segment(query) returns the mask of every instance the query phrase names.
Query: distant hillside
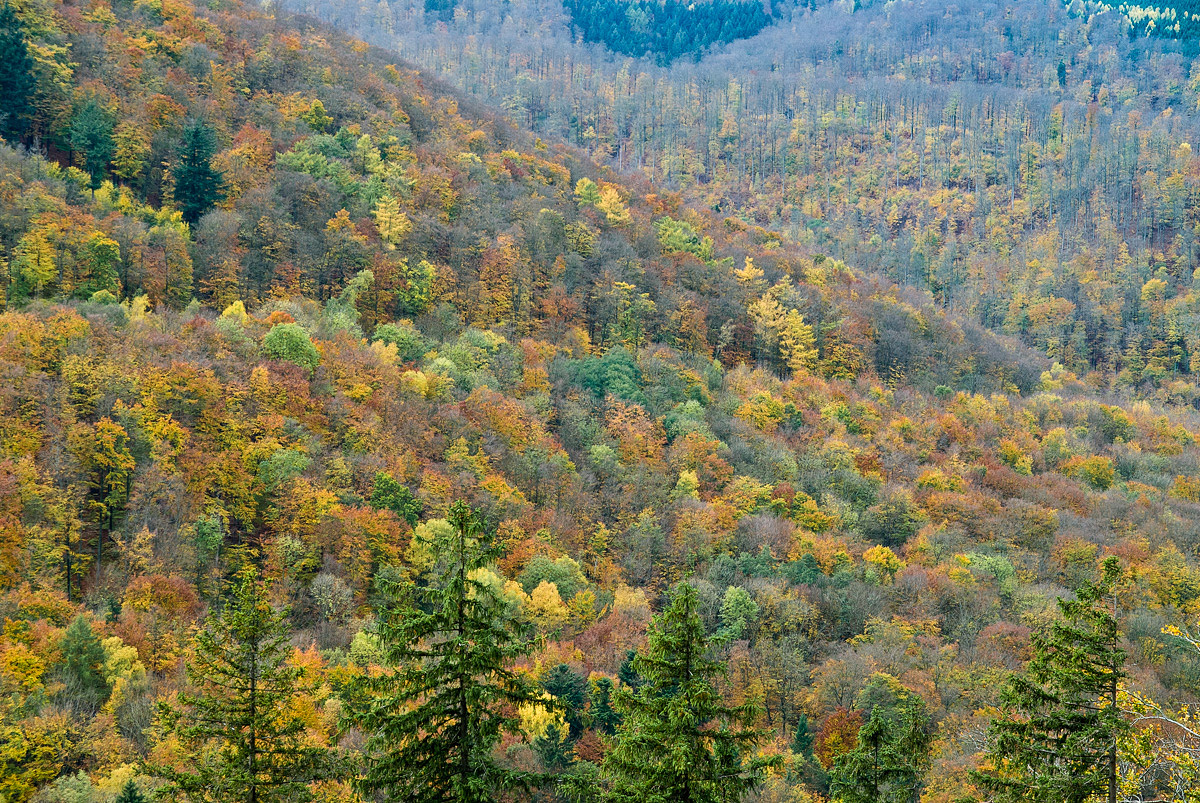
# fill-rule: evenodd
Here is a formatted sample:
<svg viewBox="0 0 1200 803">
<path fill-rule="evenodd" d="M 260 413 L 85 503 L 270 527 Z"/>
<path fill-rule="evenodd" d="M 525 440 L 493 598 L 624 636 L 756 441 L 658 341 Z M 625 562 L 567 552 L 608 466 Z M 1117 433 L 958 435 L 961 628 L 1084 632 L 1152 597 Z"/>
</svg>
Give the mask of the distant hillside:
<svg viewBox="0 0 1200 803">
<path fill-rule="evenodd" d="M 464 0 L 451 23 L 432 23 L 409 0 L 363 5 L 312 1 L 292 4 L 391 47 L 500 108 L 521 125 L 585 148 L 593 157 L 682 192 L 689 202 L 779 231 L 807 249 L 933 293 L 939 304 L 1023 340 L 1078 373 L 1165 399 L 1200 366 L 1193 275 L 1200 264 L 1195 238 L 1199 163 L 1195 50 L 1187 38 L 1147 36 L 1116 9 L 1054 0 L 832 4 L 775 8 L 775 21 L 752 38 L 713 48 L 699 63 L 681 59 L 667 67 L 648 59 L 627 59 L 572 37 L 570 20 L 555 0 L 526 0 L 501 5 Z"/>
</svg>

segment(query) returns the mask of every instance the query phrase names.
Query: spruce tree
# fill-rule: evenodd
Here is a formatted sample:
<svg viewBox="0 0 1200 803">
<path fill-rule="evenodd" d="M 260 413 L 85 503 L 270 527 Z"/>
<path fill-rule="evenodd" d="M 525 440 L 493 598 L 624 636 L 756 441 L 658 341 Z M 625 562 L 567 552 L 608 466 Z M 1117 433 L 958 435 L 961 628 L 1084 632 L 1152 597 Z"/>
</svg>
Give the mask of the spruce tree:
<svg viewBox="0 0 1200 803">
<path fill-rule="evenodd" d="M 25 36 L 25 27 L 13 8 L 6 1 L 0 8 L 0 134 L 9 139 L 22 139 L 25 135 L 33 112 L 32 99 L 35 86 L 34 67 Z"/>
<path fill-rule="evenodd" d="M 437 563 L 420 579 L 395 583 L 393 602 L 382 612 L 378 635 L 388 672 L 360 680 L 347 691 L 347 722 L 366 732 L 366 768 L 357 783 L 363 792 L 409 803 L 489 803 L 505 791 L 530 786 L 538 777 L 507 768 L 498 763 L 492 753 L 504 734 L 520 733 L 516 710 L 521 704 L 546 703 L 541 691 L 511 668 L 512 662 L 527 653 L 527 627 L 515 619 L 508 604 L 478 572 L 496 556 L 479 514 L 460 501 L 453 505 L 448 518 L 454 530 L 436 544 Z"/>
<path fill-rule="evenodd" d="M 113 803 L 147 803 L 146 798 L 138 788 L 133 780 L 129 780 L 123 788 Z"/>
<path fill-rule="evenodd" d="M 877 706 L 872 709 L 868 721 L 859 729 L 857 747 L 837 757 L 830 771 L 830 790 L 834 799 L 848 803 L 912 803 L 920 799 L 920 791 L 925 772 L 928 767 L 932 738 L 930 724 L 923 701 L 915 695 L 909 695 L 893 707 Z"/>
<path fill-rule="evenodd" d="M 590 693 L 589 716 L 593 727 L 598 731 L 607 735 L 612 735 L 621 721 L 621 717 L 612 705 L 612 699 L 614 692 L 614 685 L 611 679 L 606 677 L 599 677 L 592 686 Z"/>
<path fill-rule="evenodd" d="M 100 104 L 97 99 L 93 97 L 80 107 L 72 119 L 70 129 L 70 142 L 85 170 L 90 175 L 92 189 L 98 189 L 103 180 L 114 152 L 113 130 L 114 125 L 110 115 Z"/>
<path fill-rule="evenodd" d="M 60 646 L 62 658 L 61 677 L 68 700 L 77 708 L 92 713 L 109 697 L 110 688 L 102 673 L 106 655 L 99 639 L 95 634 L 86 616 L 78 615 L 64 633 Z"/>
<path fill-rule="evenodd" d="M 329 751 L 306 740 L 304 721 L 289 711 L 291 701 L 304 690 L 302 673 L 286 661 L 291 653 L 286 611 L 273 609 L 253 567 L 238 574 L 231 598 L 223 611 L 209 616 L 197 634 L 187 673 L 195 692 L 180 695 L 181 708 L 161 707 L 164 729 L 177 735 L 189 751 L 182 767 L 155 766 L 149 769 L 169 782 L 163 793 L 193 801 L 242 801 L 262 803 L 311 800 L 308 784 L 329 774 Z"/>
<path fill-rule="evenodd" d="M 752 726 L 759 709 L 751 702 L 732 707 L 723 702 L 715 682 L 726 670 L 714 654 L 721 639 L 708 637 L 698 611 L 698 597 L 695 588 L 683 582 L 673 589 L 668 607 L 650 625 L 647 644 L 634 658 L 633 667 L 644 682 L 636 693 L 624 688 L 616 696 L 617 708 L 624 717 L 602 768 L 609 784 L 603 798 L 614 803 L 724 803 L 740 799 L 756 786 L 769 760 L 745 757 L 763 734 Z"/>
<path fill-rule="evenodd" d="M 193 225 L 218 201 L 224 197 L 223 186 L 224 178 L 221 172 L 213 168 L 212 159 L 217 149 L 216 137 L 212 130 L 200 120 L 193 120 L 184 130 L 174 171 L 175 188 L 174 193 L 175 201 L 185 221 Z"/>
<path fill-rule="evenodd" d="M 1099 797 L 1113 803 L 1117 800 L 1117 743 L 1131 729 L 1117 704 L 1118 687 L 1126 677 L 1116 615 L 1115 588 L 1122 574 L 1116 558 L 1106 559 L 1100 581 L 1083 585 L 1072 599 L 1059 599 L 1061 619 L 1032 638 L 1034 655 L 1024 672 L 1013 677 L 1002 694 L 1002 713 L 990 726 L 989 769 L 974 774 L 977 784 L 994 794 L 994 801 L 1008 803 L 1056 800 L 1065 803 L 1084 803 Z"/>
</svg>

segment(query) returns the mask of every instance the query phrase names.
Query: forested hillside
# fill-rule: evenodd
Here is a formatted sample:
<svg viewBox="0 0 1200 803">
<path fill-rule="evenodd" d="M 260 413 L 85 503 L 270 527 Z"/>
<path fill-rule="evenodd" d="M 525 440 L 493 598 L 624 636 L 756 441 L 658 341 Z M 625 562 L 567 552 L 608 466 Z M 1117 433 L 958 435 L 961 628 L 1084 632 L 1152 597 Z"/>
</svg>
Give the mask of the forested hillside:
<svg viewBox="0 0 1200 803">
<path fill-rule="evenodd" d="M 1022 339 L 1082 375 L 1169 397 L 1171 379 L 1191 373 L 1197 345 L 1192 277 L 1197 267 L 1197 93 L 1194 36 L 1146 36 L 1147 14 L 1088 3 L 900 2 L 775 7 L 776 21 L 756 36 L 716 50 L 697 63 L 683 59 L 667 67 L 573 40 L 571 22 L 556 0 L 462 3 L 451 22 L 431 24 L 408 2 L 352 4 L 305 0 L 292 6 L 327 17 L 407 56 L 504 109 L 518 123 L 582 146 L 601 161 L 640 172 L 706 207 L 783 232 L 794 242 L 933 293 L 939 304 Z"/>
<path fill-rule="evenodd" d="M 1079 734 L 1060 764 L 1035 779 L 1043 799 L 1085 800 L 1112 780 L 1124 799 L 1186 800 L 1198 783 L 1192 711 L 1200 691 L 1200 654 L 1192 629 L 1200 612 L 1200 418 L 1192 409 L 1190 294 L 1179 267 L 1133 285 L 1146 263 L 1104 267 L 1110 303 L 1138 310 L 1118 331 L 1157 338 L 1172 325 L 1187 358 L 1160 365 L 1151 347 L 1136 378 L 1034 341 L 1044 353 L 945 308 L 943 301 L 732 213 L 603 169 L 576 150 L 518 131 L 389 55 L 320 25 L 232 1 L 26 2 L 0 8 L 0 97 L 29 101 L 5 106 L 0 163 L 0 672 L 0 801 L 107 802 L 148 800 L 514 800 L 623 800 L 675 799 L 961 801 L 1024 779 L 1012 748 L 1058 750 L 1050 733 L 1030 733 L 1021 712 L 1072 705 Z M 878 189 L 922 209 L 921 183 L 886 181 Z"/>
</svg>

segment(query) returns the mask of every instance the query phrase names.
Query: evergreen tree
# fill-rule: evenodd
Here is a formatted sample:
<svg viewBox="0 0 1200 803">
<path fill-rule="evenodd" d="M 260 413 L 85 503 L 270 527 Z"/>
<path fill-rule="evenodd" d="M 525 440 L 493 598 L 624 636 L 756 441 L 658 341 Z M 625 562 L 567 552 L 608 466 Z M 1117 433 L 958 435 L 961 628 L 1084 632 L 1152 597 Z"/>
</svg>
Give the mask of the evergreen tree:
<svg viewBox="0 0 1200 803">
<path fill-rule="evenodd" d="M 110 688 L 102 673 L 106 657 L 103 647 L 95 634 L 86 616 L 80 615 L 75 618 L 64 633 L 60 646 L 62 656 L 61 675 L 66 695 L 73 704 L 93 713 L 108 697 Z"/>
<path fill-rule="evenodd" d="M 620 714 L 612 707 L 612 696 L 614 692 L 614 685 L 611 679 L 605 677 L 601 677 L 596 680 L 591 689 L 590 695 L 589 714 L 593 728 L 605 734 L 612 735 L 621 721 Z"/>
<path fill-rule="evenodd" d="M 435 544 L 440 560 L 418 581 L 398 584 L 393 593 L 395 600 L 381 615 L 379 638 L 385 661 L 393 670 L 379 676 L 361 679 L 348 690 L 347 721 L 367 732 L 367 767 L 357 783 L 364 792 L 410 803 L 490 803 L 502 791 L 529 786 L 538 776 L 501 767 L 491 753 L 505 733 L 520 733 L 514 710 L 521 704 L 547 703 L 541 692 L 508 666 L 527 652 L 527 627 L 514 620 L 508 604 L 480 572 L 496 554 L 478 514 L 460 501 L 452 506 L 449 516 L 454 531 Z"/>
<path fill-rule="evenodd" d="M 147 803 L 146 798 L 134 783 L 133 780 L 129 780 L 123 788 L 113 803 Z"/>
<path fill-rule="evenodd" d="M 286 611 L 273 609 L 253 567 L 238 575 L 231 599 L 222 613 L 210 615 L 197 634 L 187 674 L 196 692 L 180 695 L 181 708 L 162 707 L 161 716 L 167 731 L 177 734 L 190 751 L 183 768 L 156 766 L 150 771 L 169 780 L 165 793 L 196 801 L 303 801 L 312 798 L 307 785 L 329 773 L 328 750 L 306 740 L 304 722 L 288 709 L 293 699 L 304 690 L 302 672 L 286 662 L 291 653 Z"/>
<path fill-rule="evenodd" d="M 588 687 L 587 680 L 573 671 L 565 664 L 558 664 L 543 675 L 541 679 L 542 688 L 556 699 L 563 707 L 569 728 L 568 739 L 577 739 L 583 731 L 583 714 L 587 696 Z"/>
<path fill-rule="evenodd" d="M 553 723 L 548 726 L 543 734 L 534 739 L 532 746 L 544 769 L 551 771 L 560 771 L 570 766 L 574 759 L 570 742 L 559 726 Z"/>
<path fill-rule="evenodd" d="M 928 766 L 932 740 L 929 721 L 922 699 L 910 694 L 892 709 L 876 705 L 867 722 L 859 729 L 857 747 L 839 756 L 830 771 L 830 789 L 834 798 L 845 803 L 914 803 L 919 800 L 922 781 Z"/>
<path fill-rule="evenodd" d="M 603 767 L 610 783 L 604 798 L 613 803 L 699 803 L 737 801 L 757 785 L 762 770 L 772 762 L 757 757 L 745 762 L 744 755 L 763 735 L 751 726 L 759 710 L 751 703 L 731 707 L 723 702 L 715 683 L 725 666 L 712 655 L 720 639 L 707 637 L 699 612 L 696 588 L 682 582 L 673 589 L 668 607 L 650 625 L 647 644 L 632 662 L 645 684 L 635 693 L 623 688 L 617 695 L 617 707 L 624 717 Z"/>
<path fill-rule="evenodd" d="M 990 769 L 975 774 L 976 782 L 995 795 L 995 801 L 1057 801 L 1080 803 L 1104 796 L 1112 803 L 1117 800 L 1117 742 L 1131 729 L 1117 705 L 1118 686 L 1126 677 L 1124 651 L 1118 646 L 1119 632 L 1115 612 L 1115 587 L 1122 574 L 1116 557 L 1105 560 L 1101 580 L 1078 588 L 1074 599 L 1059 599 L 1062 618 L 1032 638 L 1034 655 L 1024 673 L 1014 676 L 1002 694 L 1002 714 L 991 724 Z"/>
<path fill-rule="evenodd" d="M 109 114 L 100 104 L 96 98 L 92 96 L 73 116 L 70 128 L 70 139 L 71 147 L 79 157 L 85 170 L 91 177 L 91 186 L 93 190 L 99 187 L 105 177 L 106 171 L 114 153 L 113 122 Z"/>
<path fill-rule="evenodd" d="M 174 197 L 185 221 L 192 225 L 218 201 L 224 197 L 223 186 L 224 178 L 221 172 L 213 168 L 211 161 L 217 149 L 216 137 L 212 130 L 200 120 L 193 120 L 184 130 L 174 171 L 175 186 Z"/>
<path fill-rule="evenodd" d="M 795 731 L 792 743 L 792 752 L 802 756 L 811 756 L 814 740 L 813 734 L 809 730 L 809 723 L 807 715 L 802 713 L 798 717 L 795 726 Z"/>
<path fill-rule="evenodd" d="M 31 100 L 35 86 L 34 67 L 25 36 L 24 26 L 13 8 L 7 2 L 0 6 L 0 135 L 10 139 L 19 139 L 25 136 L 33 110 Z"/>
</svg>

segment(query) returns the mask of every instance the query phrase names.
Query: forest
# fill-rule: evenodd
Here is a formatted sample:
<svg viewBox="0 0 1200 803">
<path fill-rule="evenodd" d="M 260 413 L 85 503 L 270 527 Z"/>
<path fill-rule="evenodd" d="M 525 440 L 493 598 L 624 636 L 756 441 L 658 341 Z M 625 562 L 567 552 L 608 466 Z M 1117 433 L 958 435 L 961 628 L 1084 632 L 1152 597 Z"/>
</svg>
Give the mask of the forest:
<svg viewBox="0 0 1200 803">
<path fill-rule="evenodd" d="M 604 44 L 612 51 L 636 57 L 654 54 L 660 63 L 666 64 L 686 54 L 697 55 L 712 44 L 723 44 L 756 34 L 771 21 L 760 3 L 716 0 L 699 4 L 686 4 L 679 0 L 636 2 L 605 0 L 569 0 L 563 5 L 573 23 L 581 32 L 583 40 Z"/>
<path fill-rule="evenodd" d="M 776 7 L 777 23 L 695 61 L 682 58 L 667 67 L 572 39 L 570 21 L 552 0 L 495 4 L 464 2 L 452 24 L 430 25 L 403 0 L 381 5 L 296 0 L 295 9 L 327 18 L 400 53 L 501 109 L 518 124 L 581 147 L 601 162 L 642 174 L 700 206 L 784 233 L 801 246 L 933 294 L 939 305 L 1018 338 L 1095 383 L 1117 383 L 1169 397 L 1165 377 L 1191 371 L 1197 330 L 1187 302 L 1196 268 L 1197 75 L 1192 66 L 1195 39 L 1145 35 L 1138 26 L 1150 18 L 1086 2 L 964 3 L 908 2 Z M 1142 291 L 1161 305 L 1162 315 L 1146 316 Z"/>
<path fill-rule="evenodd" d="M 1193 801 L 1200 777 L 1200 429 L 1194 235 L 1199 167 L 1186 140 L 1197 104 L 1185 45 L 1169 36 L 1131 38 L 1104 13 L 1017 4 L 1008 28 L 911 3 L 904 48 L 842 37 L 836 63 L 794 51 L 808 77 L 757 113 L 786 76 L 712 83 L 708 64 L 737 42 L 678 60 L 555 61 L 556 48 L 600 46 L 531 36 L 541 61 L 456 50 L 454 28 L 487 9 L 468 0 L 429 9 L 443 70 L 417 66 L 318 20 L 239 0 L 10 0 L 0 5 L 0 767 L 1 803 L 432 801 L 859 803 Z M 843 29 L 804 21 L 886 13 L 870 4 L 858 9 L 793 8 L 747 43 L 797 30 L 831 44 Z M 473 69 L 496 91 L 519 68 L 518 84 L 553 101 L 536 114 L 514 95 L 495 108 L 451 85 Z M 859 106 L 880 67 L 924 70 L 929 82 L 877 106 Z M 708 115 L 734 102 L 736 126 L 710 148 L 688 150 L 701 131 L 655 114 Z M 622 121 L 590 144 L 545 122 L 573 103 L 573 120 Z M 950 45 L 950 33 L 1013 41 L 1014 63 Z M 935 108 L 940 83 L 972 61 L 994 77 L 958 87 Z M 700 103 L 676 101 L 674 78 L 689 75 Z M 777 155 L 762 136 L 785 120 Z"/>
</svg>

